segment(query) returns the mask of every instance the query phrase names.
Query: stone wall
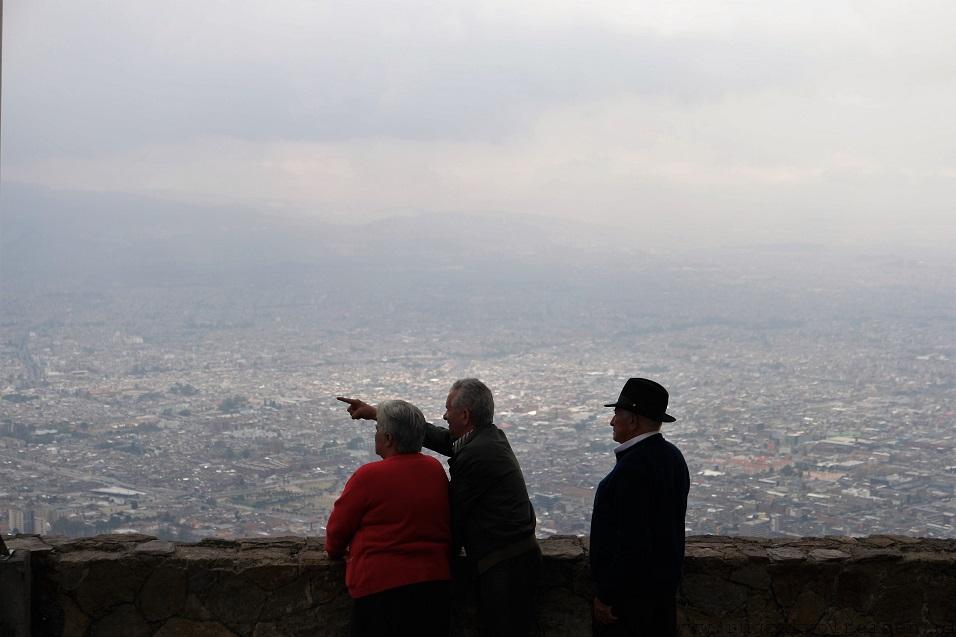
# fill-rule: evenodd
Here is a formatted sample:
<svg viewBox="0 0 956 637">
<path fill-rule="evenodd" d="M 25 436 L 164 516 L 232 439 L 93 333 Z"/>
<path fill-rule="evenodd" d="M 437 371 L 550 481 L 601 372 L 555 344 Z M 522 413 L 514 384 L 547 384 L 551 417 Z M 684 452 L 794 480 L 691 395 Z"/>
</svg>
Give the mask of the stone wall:
<svg viewBox="0 0 956 637">
<path fill-rule="evenodd" d="M 28 552 L 32 585 L 25 592 L 34 635 L 200 636 L 346 635 L 350 602 L 343 585 L 344 565 L 325 558 L 322 539 L 294 537 L 231 541 L 209 539 L 195 544 L 175 544 L 140 535 L 104 535 L 77 540 L 20 536 L 7 542 L 16 557 Z M 790 540 L 702 536 L 689 538 L 684 581 L 679 596 L 681 632 L 686 636 L 907 635 L 956 636 L 956 540 L 934 540 L 884 536 Z M 590 635 L 590 587 L 587 571 L 587 538 L 558 537 L 543 541 L 544 562 L 539 585 L 539 635 Z M 456 585 L 456 635 L 475 635 L 469 585 L 463 580 Z M 16 602 L 10 598 L 0 600 L 0 617 L 15 614 Z M 11 557 L 0 562 L 0 582 L 10 569 Z"/>
</svg>

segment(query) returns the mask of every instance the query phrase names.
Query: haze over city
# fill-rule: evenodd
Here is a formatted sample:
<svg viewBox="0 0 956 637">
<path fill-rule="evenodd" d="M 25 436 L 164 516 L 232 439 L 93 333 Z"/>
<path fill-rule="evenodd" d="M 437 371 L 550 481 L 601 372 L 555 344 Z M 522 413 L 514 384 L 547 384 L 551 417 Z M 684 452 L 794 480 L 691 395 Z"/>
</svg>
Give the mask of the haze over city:
<svg viewBox="0 0 956 637">
<path fill-rule="evenodd" d="M 0 266 L 0 530 L 79 535 L 124 529 L 183 539 L 289 534 L 321 535 L 333 500 L 356 467 L 374 459 L 370 425 L 351 421 L 335 395 L 410 399 L 437 422 L 450 384 L 458 377 L 479 376 L 495 391 L 497 412 L 524 470 L 542 534 L 588 532 L 593 489 L 614 461 L 606 408 L 628 376 L 649 376 L 669 387 L 676 421 L 663 432 L 683 449 L 692 473 L 687 532 L 757 535 L 897 534 L 956 537 L 956 457 L 954 443 L 956 133 L 948 121 L 956 110 L 956 8 L 947 2 L 309 3 L 69 2 L 9 0 L 3 4 Z"/>
<path fill-rule="evenodd" d="M 4 5 L 3 179 L 56 189 L 153 194 L 188 205 L 198 200 L 345 222 L 412 213 L 513 213 L 573 219 L 640 230 L 641 242 L 649 246 L 807 240 L 841 245 L 868 242 L 915 247 L 952 242 L 956 133 L 949 124 L 956 96 L 956 10 L 950 2 L 508 2 L 230 2 L 68 2 L 15 0 Z"/>
</svg>

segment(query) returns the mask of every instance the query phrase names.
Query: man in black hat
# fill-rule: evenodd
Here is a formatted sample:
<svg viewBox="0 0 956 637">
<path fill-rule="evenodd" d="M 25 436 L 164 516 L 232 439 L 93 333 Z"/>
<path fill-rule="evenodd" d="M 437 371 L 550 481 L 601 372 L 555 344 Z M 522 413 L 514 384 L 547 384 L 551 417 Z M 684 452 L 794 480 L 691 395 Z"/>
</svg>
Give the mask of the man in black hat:
<svg viewBox="0 0 956 637">
<path fill-rule="evenodd" d="M 599 484 L 595 496 L 591 526 L 590 560 L 594 591 L 594 634 L 600 636 L 637 635 L 658 637 L 676 635 L 676 593 L 680 581 L 685 542 L 684 536 L 689 477 L 686 463 L 679 449 L 664 439 L 660 431 L 662 422 L 675 422 L 667 413 L 668 393 L 659 383 L 643 378 L 631 378 L 626 383 L 617 401 L 606 405 L 615 409 L 611 422 L 617 460 L 615 467 Z"/>
</svg>

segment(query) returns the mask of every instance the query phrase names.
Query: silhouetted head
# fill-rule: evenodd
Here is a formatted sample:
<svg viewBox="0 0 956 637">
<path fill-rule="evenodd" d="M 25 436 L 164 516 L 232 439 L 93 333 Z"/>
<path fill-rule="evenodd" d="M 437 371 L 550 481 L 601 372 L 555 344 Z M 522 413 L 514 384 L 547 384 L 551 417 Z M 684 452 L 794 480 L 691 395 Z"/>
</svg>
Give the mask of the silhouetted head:
<svg viewBox="0 0 956 637">
<path fill-rule="evenodd" d="M 457 439 L 471 430 L 489 426 L 493 423 L 494 411 L 494 401 L 490 389 L 482 382 L 475 378 L 466 378 L 458 380 L 453 384 L 446 400 L 446 411 L 443 417 L 448 423 L 450 432 L 453 438 Z"/>
<path fill-rule="evenodd" d="M 607 404 L 604 406 L 628 410 L 656 423 L 673 422 L 677 419 L 666 413 L 669 397 L 667 390 L 657 382 L 644 378 L 630 378 L 625 384 L 616 402 Z"/>
</svg>

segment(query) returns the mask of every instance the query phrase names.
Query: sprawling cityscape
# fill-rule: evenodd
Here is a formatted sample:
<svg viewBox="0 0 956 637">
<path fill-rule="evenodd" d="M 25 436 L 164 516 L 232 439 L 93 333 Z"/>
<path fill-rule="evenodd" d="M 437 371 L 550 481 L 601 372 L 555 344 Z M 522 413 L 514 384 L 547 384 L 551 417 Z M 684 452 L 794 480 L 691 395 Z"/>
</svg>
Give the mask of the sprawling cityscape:
<svg viewBox="0 0 956 637">
<path fill-rule="evenodd" d="M 348 477 L 361 464 L 375 460 L 370 423 L 350 420 L 337 396 L 409 399 L 439 424 L 448 387 L 457 377 L 480 376 L 496 394 L 496 422 L 506 430 L 520 462 L 537 512 L 539 535 L 588 533 L 594 488 L 613 463 L 608 403 L 629 376 L 651 376 L 669 387 L 674 422 L 663 433 L 683 450 L 692 471 L 687 533 L 762 536 L 859 535 L 880 532 L 936 537 L 956 537 L 956 390 L 952 265 L 901 259 L 854 259 L 802 254 L 765 258 L 751 254 L 746 259 L 666 260 L 613 274 L 590 264 L 536 271 L 513 264 L 474 264 L 385 275 L 373 266 L 361 276 L 347 263 L 338 274 L 305 270 L 229 274 L 229 281 L 131 278 L 92 283 L 86 278 L 39 283 L 6 267 L 0 340 L 0 532 L 78 535 L 131 531 L 184 540 L 265 535 L 322 535 L 332 505 Z"/>
</svg>

